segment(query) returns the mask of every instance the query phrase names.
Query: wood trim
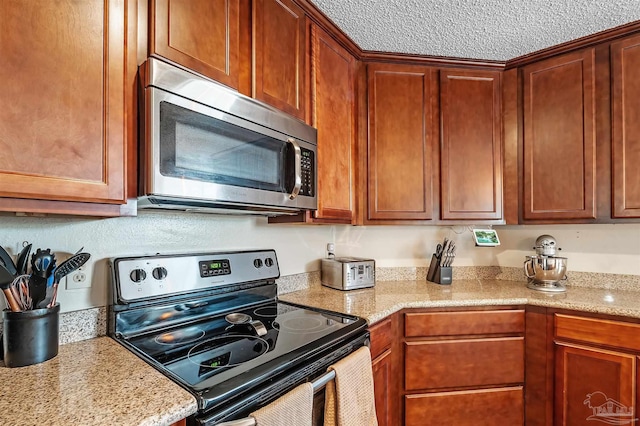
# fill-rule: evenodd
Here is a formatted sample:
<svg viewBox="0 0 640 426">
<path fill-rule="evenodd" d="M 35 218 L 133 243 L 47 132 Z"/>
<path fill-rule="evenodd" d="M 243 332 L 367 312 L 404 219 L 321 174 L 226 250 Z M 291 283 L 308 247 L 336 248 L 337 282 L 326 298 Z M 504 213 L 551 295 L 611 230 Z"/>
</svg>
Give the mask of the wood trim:
<svg viewBox="0 0 640 426">
<path fill-rule="evenodd" d="M 104 217 L 137 216 L 137 202 L 135 199 L 129 200 L 128 204 L 110 204 L 79 202 L 55 201 L 31 199 L 10 198 L 2 197 L 0 200 L 0 212 L 4 212 L 22 216 L 72 215 L 77 216 Z"/>
<path fill-rule="evenodd" d="M 500 71 L 504 70 L 505 66 L 505 61 L 498 61 L 475 59 L 459 58 L 409 54 L 375 51 L 363 51 L 359 58 L 364 62 L 387 63 L 443 67 L 467 67 L 475 69 L 495 70 Z"/>
<path fill-rule="evenodd" d="M 506 70 L 530 64 L 545 59 L 580 49 L 593 46 L 601 43 L 608 42 L 621 37 L 627 36 L 640 31 L 640 20 L 629 23 L 573 40 L 515 58 L 506 61 L 505 68 Z"/>
<path fill-rule="evenodd" d="M 519 131 L 518 120 L 519 111 L 518 106 L 518 70 L 514 69 L 503 72 L 503 78 L 503 148 L 504 152 L 503 161 L 503 199 L 504 218 L 507 224 L 518 224 L 519 199 L 518 170 L 519 161 L 518 160 L 518 135 Z"/>
<path fill-rule="evenodd" d="M 553 316 L 548 314 L 546 308 L 528 306 L 526 310 L 525 355 L 525 422 L 526 426 L 553 426 L 554 365 L 553 320 Z"/>
</svg>

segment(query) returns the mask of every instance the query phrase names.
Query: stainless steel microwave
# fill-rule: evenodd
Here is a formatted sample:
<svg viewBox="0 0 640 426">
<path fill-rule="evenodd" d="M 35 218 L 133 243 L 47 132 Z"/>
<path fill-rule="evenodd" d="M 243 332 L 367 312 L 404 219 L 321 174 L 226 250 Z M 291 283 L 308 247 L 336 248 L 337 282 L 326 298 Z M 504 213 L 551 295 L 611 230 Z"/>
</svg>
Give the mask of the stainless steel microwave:
<svg viewBox="0 0 640 426">
<path fill-rule="evenodd" d="M 144 102 L 142 106 L 140 164 L 138 209 L 156 208 L 219 213 L 235 213 L 268 215 L 295 214 L 303 210 L 317 210 L 317 131 L 312 127 L 274 108 L 238 93 L 211 80 L 155 58 L 149 58 L 141 68 Z"/>
</svg>

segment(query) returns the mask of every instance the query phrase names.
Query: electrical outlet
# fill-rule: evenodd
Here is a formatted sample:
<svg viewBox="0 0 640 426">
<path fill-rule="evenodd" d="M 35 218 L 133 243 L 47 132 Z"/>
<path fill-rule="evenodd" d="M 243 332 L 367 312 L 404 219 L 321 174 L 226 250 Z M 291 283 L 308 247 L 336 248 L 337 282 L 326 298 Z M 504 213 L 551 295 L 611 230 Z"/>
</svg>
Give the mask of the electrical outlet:
<svg viewBox="0 0 640 426">
<path fill-rule="evenodd" d="M 91 287 L 91 283 L 89 277 L 87 276 L 87 272 L 83 266 L 78 269 L 69 275 L 65 277 L 66 281 L 65 288 L 68 290 L 73 290 L 78 289 L 87 288 Z"/>
</svg>

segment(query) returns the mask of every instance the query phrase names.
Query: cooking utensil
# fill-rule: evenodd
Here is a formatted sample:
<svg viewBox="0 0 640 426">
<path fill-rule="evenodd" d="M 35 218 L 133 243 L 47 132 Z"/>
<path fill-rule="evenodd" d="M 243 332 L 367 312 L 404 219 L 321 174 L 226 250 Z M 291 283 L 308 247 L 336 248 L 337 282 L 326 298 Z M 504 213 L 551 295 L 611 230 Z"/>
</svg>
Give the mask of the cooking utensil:
<svg viewBox="0 0 640 426">
<path fill-rule="evenodd" d="M 40 302 L 42 302 L 46 297 L 47 280 L 55 268 L 55 258 L 49 249 L 44 250 L 38 249 L 35 254 L 33 254 L 31 262 L 32 272 L 29 281 L 30 294 L 32 299 L 32 309 L 38 308 Z"/>
<path fill-rule="evenodd" d="M 17 271 L 14 263 L 11 257 L 1 245 L 0 248 L 0 262 L 6 269 L 9 273 L 15 276 Z"/>
<path fill-rule="evenodd" d="M 27 273 L 28 261 L 32 245 L 33 244 L 28 244 L 22 249 L 19 255 L 16 263 L 17 275 L 23 275 Z"/>
<path fill-rule="evenodd" d="M 21 310 L 19 305 L 12 292 L 10 286 L 14 280 L 14 276 L 7 271 L 6 266 L 0 265 L 0 288 L 3 292 L 10 310 L 16 312 Z"/>
<path fill-rule="evenodd" d="M 79 252 L 64 261 L 55 269 L 51 295 L 50 300 L 46 305 L 47 307 L 51 307 L 55 305 L 57 294 L 58 284 L 63 277 L 73 272 L 81 267 L 89 260 L 91 255 L 88 253 Z M 46 297 L 47 301 L 50 297 Z"/>
</svg>

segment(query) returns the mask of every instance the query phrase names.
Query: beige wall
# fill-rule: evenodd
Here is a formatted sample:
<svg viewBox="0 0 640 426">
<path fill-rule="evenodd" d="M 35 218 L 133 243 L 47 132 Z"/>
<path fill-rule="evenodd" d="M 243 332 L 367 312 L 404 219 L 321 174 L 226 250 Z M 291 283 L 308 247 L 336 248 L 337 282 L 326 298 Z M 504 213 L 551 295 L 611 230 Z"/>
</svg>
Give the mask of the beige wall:
<svg viewBox="0 0 640 426">
<path fill-rule="evenodd" d="M 532 246 L 537 236 L 546 233 L 553 235 L 563 249 L 561 253 L 568 258 L 569 271 L 605 272 L 640 275 L 640 224 L 600 225 L 506 226 L 495 227 L 503 244 L 496 248 L 476 247 L 467 226 L 442 227 L 428 226 L 381 227 L 268 225 L 265 218 L 238 217 L 156 212 L 142 212 L 136 218 L 95 219 L 60 218 L 0 217 L 0 244 L 13 254 L 20 250 L 23 241 L 32 242 L 34 247 L 49 248 L 65 257 L 83 247 L 93 255 L 86 271 L 92 281 L 89 289 L 68 290 L 61 288 L 59 298 L 64 312 L 108 304 L 108 289 L 110 285 L 107 263 L 109 257 L 133 255 L 263 248 L 274 248 L 277 252 L 282 275 L 319 270 L 319 258 L 324 257 L 326 242 L 335 241 L 337 256 L 348 255 L 375 258 L 378 266 L 425 266 L 438 241 L 445 237 L 456 240 L 459 250 L 455 265 L 476 266 L 495 265 L 521 267 L 525 255 L 533 253 Z"/>
</svg>

